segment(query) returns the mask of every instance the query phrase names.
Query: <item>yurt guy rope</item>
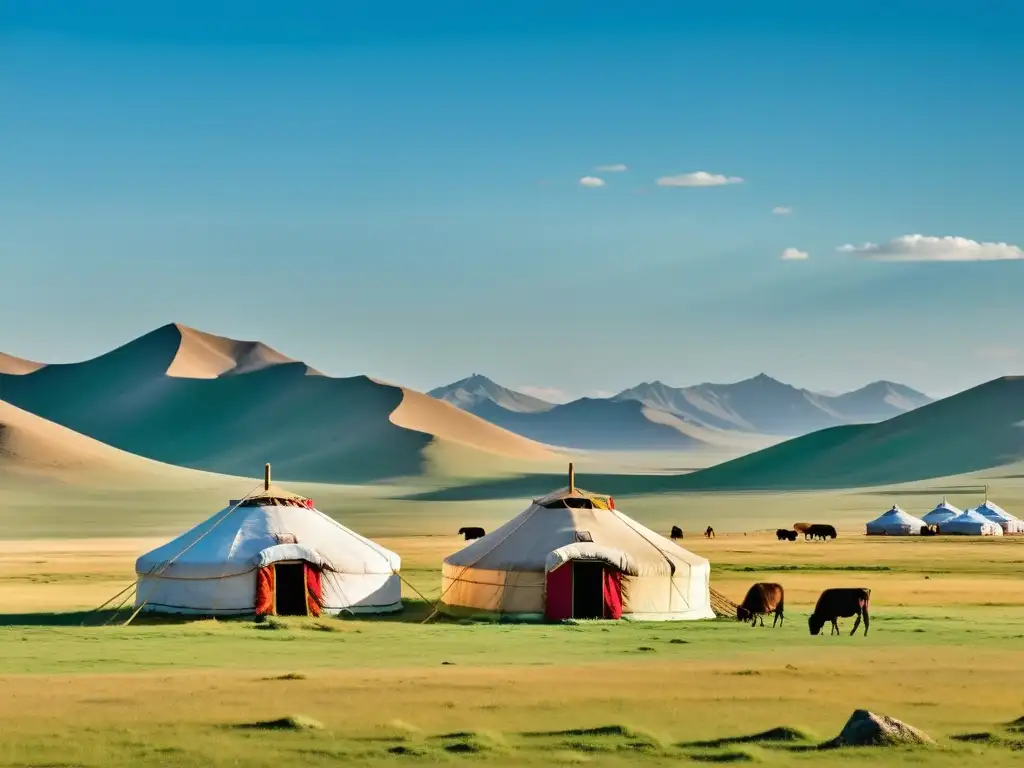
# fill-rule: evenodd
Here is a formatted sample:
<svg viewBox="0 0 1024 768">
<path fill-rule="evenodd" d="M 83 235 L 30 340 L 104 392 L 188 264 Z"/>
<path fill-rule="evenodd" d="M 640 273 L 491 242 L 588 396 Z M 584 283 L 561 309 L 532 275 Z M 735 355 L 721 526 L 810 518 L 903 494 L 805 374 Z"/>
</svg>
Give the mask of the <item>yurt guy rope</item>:
<svg viewBox="0 0 1024 768">
<path fill-rule="evenodd" d="M 176 555 L 164 563 L 158 568 L 151 568 L 144 576 L 158 576 L 179 558 L 203 539 L 236 511 L 239 506 L 254 494 L 265 485 L 261 482 L 240 499 L 207 530 Z M 99 611 L 130 590 L 136 589 L 136 595 L 138 579 L 127 587 L 126 587 L 91 612 L 87 616 Z M 139 606 L 122 626 L 127 626 L 138 615 L 148 602 L 148 597 Z M 106 626 L 113 618 L 120 611 L 131 595 L 127 595 L 121 602 L 115 610 L 113 616 L 105 622 Z"/>
<path fill-rule="evenodd" d="M 517 530 L 534 516 L 541 509 L 542 508 L 534 503 L 534 510 L 504 536 L 463 568 L 452 580 L 449 585 L 441 594 L 434 603 L 432 613 L 421 623 L 426 623 L 432 620 L 439 612 L 438 607 L 446 594 L 456 582 L 460 580 L 463 575 L 484 557 L 506 540 Z"/>
</svg>

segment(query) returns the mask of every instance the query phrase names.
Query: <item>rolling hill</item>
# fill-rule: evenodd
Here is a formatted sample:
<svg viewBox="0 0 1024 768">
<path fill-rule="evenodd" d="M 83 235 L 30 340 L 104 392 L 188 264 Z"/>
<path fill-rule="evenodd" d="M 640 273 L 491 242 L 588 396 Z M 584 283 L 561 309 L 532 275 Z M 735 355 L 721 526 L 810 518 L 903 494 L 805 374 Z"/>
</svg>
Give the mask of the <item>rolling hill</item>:
<svg viewBox="0 0 1024 768">
<path fill-rule="evenodd" d="M 932 401 L 926 396 L 900 384 L 881 381 L 850 393 L 831 397 L 790 386 L 763 374 L 734 384 L 705 384 L 677 389 L 656 381 L 639 385 L 610 398 L 584 398 L 558 406 L 511 390 L 477 373 L 456 383 L 433 390 L 430 394 L 517 434 L 549 444 L 584 449 L 637 450 L 688 450 L 739 444 L 745 435 L 785 436 L 802 434 L 837 425 L 881 421 Z"/>
<path fill-rule="evenodd" d="M 1004 377 L 879 423 L 833 427 L 805 435 L 728 462 L 673 479 L 672 489 L 757 490 L 853 488 L 915 481 L 988 470 L 1011 464 L 1024 458 L 1024 377 Z"/>
<path fill-rule="evenodd" d="M 249 476 L 267 460 L 274 464 L 276 476 L 284 480 L 315 482 L 367 482 L 420 475 L 429 463 L 425 449 L 439 442 L 461 446 L 460 456 L 465 462 L 475 451 L 519 463 L 542 462 L 555 457 L 548 448 L 486 422 L 437 399 L 362 376 L 340 379 L 328 377 L 259 343 L 225 339 L 171 323 L 97 358 L 80 363 L 48 365 L 19 373 L 0 374 L 0 397 L 20 408 L 122 450 L 162 462 L 225 474 Z"/>
</svg>

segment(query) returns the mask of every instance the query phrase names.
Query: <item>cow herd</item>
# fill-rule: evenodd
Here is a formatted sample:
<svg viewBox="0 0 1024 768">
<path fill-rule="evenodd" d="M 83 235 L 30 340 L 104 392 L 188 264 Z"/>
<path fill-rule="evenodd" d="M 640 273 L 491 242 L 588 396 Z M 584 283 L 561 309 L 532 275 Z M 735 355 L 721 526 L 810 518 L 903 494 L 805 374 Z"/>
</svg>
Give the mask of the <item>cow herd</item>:
<svg viewBox="0 0 1024 768">
<path fill-rule="evenodd" d="M 855 635 L 863 619 L 865 637 L 869 630 L 869 607 L 871 590 L 867 588 L 830 588 L 822 592 L 808 621 L 810 635 L 818 635 L 826 622 L 831 624 L 830 634 L 840 634 L 838 618 L 857 617 L 850 636 Z M 751 621 L 751 626 L 764 626 L 763 617 L 774 613 L 773 627 L 784 623 L 784 588 L 778 583 L 755 583 L 748 590 L 742 602 L 737 608 L 737 621 Z"/>
<path fill-rule="evenodd" d="M 776 532 L 777 539 L 780 541 L 795 541 L 799 534 L 803 534 L 806 540 L 824 540 L 837 538 L 837 532 L 834 526 L 825 524 L 795 523 L 792 530 L 779 528 Z"/>
</svg>

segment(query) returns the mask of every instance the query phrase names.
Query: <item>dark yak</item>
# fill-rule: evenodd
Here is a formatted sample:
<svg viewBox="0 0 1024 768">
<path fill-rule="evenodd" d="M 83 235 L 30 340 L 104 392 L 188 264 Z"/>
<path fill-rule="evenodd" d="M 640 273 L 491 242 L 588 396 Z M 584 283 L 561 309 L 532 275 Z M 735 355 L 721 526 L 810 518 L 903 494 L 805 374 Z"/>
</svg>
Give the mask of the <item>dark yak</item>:
<svg viewBox="0 0 1024 768">
<path fill-rule="evenodd" d="M 837 619 L 856 616 L 856 621 L 850 635 L 855 635 L 863 617 L 865 637 L 869 627 L 869 605 L 871 589 L 865 588 L 835 588 L 823 591 L 816 604 L 814 611 L 808 620 L 811 635 L 818 635 L 826 622 L 831 622 L 832 628 L 830 634 L 840 634 Z"/>
<path fill-rule="evenodd" d="M 671 530 L 670 539 L 680 539 L 684 538 L 683 531 L 677 526 L 672 526 Z"/>
<path fill-rule="evenodd" d="M 485 535 L 485 530 L 480 527 L 461 527 L 458 532 L 460 535 L 464 535 L 464 540 L 469 540 L 481 538 Z"/>
<path fill-rule="evenodd" d="M 836 530 L 832 525 L 818 524 L 811 524 L 805 532 L 805 539 L 820 539 L 824 540 L 828 538 L 834 539 L 838 536 Z"/>
<path fill-rule="evenodd" d="M 797 538 L 797 532 L 794 530 L 781 529 L 777 529 L 776 535 L 778 540 L 781 541 L 786 540 L 791 541 L 795 541 Z"/>
<path fill-rule="evenodd" d="M 715 537 L 715 533 L 713 527 L 709 526 L 708 526 L 704 534 L 706 538 L 713 538 Z"/>
<path fill-rule="evenodd" d="M 763 628 L 763 615 L 774 613 L 773 627 L 784 622 L 784 591 L 782 586 L 776 583 L 756 583 L 748 589 L 743 601 L 737 608 L 737 620 L 742 621 L 750 620 L 753 628 L 760 618 L 760 624 Z"/>
</svg>

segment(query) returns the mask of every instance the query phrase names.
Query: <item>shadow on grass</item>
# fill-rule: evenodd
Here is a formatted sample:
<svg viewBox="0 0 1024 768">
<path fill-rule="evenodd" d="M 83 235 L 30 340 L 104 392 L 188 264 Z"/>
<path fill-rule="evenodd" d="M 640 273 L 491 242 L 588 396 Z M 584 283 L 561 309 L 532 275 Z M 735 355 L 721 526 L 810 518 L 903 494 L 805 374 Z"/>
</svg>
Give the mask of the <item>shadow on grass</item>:
<svg viewBox="0 0 1024 768">
<path fill-rule="evenodd" d="M 323 629 L 332 622 L 421 623 L 433 614 L 433 603 L 421 600 L 404 600 L 402 610 L 387 614 L 357 614 L 345 613 L 319 617 L 257 617 L 253 615 L 226 616 L 173 614 L 142 612 L 131 621 L 131 626 L 165 626 L 186 625 L 213 620 L 227 624 L 272 629 L 296 628 Z M 0 613 L 0 627 L 113 627 L 122 626 L 132 615 L 133 609 L 126 608 L 119 610 L 94 610 L 63 612 L 40 612 L 9 614 Z M 438 614 L 431 620 L 449 622 L 458 621 Z"/>
</svg>

